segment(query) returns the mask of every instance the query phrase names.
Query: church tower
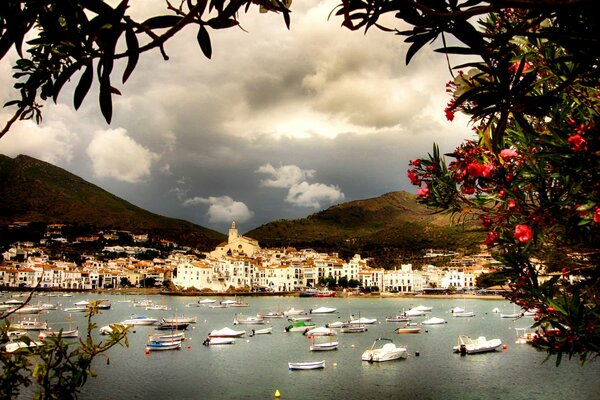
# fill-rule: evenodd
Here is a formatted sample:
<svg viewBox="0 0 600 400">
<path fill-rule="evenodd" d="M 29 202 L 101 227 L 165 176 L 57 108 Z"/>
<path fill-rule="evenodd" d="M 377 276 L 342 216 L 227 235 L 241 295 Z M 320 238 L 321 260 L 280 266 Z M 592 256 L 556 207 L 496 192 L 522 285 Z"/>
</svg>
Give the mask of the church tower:
<svg viewBox="0 0 600 400">
<path fill-rule="evenodd" d="M 239 235 L 238 230 L 236 226 L 235 221 L 233 221 L 230 229 L 229 230 L 228 243 L 230 244 L 234 242 L 235 240 L 239 238 Z"/>
</svg>

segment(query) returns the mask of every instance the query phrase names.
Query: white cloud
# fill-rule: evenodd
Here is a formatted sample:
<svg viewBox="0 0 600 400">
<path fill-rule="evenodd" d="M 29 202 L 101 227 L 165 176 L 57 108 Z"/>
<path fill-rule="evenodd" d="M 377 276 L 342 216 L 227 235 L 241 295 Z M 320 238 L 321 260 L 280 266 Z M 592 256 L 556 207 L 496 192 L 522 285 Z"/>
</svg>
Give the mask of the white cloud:
<svg viewBox="0 0 600 400">
<path fill-rule="evenodd" d="M 153 161 L 158 160 L 160 156 L 144 147 L 129 137 L 124 129 L 118 128 L 119 129 L 100 130 L 95 132 L 93 138 L 87 148 L 86 153 L 91 161 L 95 176 L 102 178 L 113 178 L 122 181 L 132 183 L 138 182 L 150 175 Z"/>
<path fill-rule="evenodd" d="M 269 163 L 258 168 L 255 172 L 272 175 L 270 179 L 261 180 L 260 184 L 264 187 L 285 188 L 289 188 L 303 181 L 307 178 L 311 178 L 315 175 L 315 170 L 305 170 L 295 165 L 287 165 L 276 168 Z"/>
<path fill-rule="evenodd" d="M 211 223 L 227 223 L 234 221 L 242 223 L 247 221 L 253 217 L 254 213 L 242 202 L 233 200 L 231 197 L 227 196 L 215 197 L 212 196 L 207 198 L 195 197 L 188 199 L 183 202 L 183 206 L 192 206 L 196 205 L 209 204 L 209 208 L 207 214 Z"/>
<path fill-rule="evenodd" d="M 77 134 L 68 129 L 65 124 L 59 121 L 41 126 L 31 121 L 26 121 L 20 121 L 12 127 L 10 131 L 0 140 L 0 152 L 9 156 L 16 156 L 20 154 L 25 154 L 50 163 L 55 165 L 66 166 L 73 158 L 75 145 L 77 142 Z"/>
<path fill-rule="evenodd" d="M 292 186 L 289 191 L 285 201 L 300 207 L 311 207 L 317 209 L 321 208 L 321 203 L 325 202 L 329 204 L 343 200 L 345 196 L 337 186 L 329 185 L 318 183 L 309 184 L 308 182 L 302 182 L 302 183 Z"/>
</svg>

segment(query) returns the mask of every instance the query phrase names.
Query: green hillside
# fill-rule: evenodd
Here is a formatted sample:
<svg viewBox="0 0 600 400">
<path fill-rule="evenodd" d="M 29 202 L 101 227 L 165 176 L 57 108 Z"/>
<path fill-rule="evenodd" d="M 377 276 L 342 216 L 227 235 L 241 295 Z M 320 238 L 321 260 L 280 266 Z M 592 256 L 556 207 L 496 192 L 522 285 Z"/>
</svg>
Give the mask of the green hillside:
<svg viewBox="0 0 600 400">
<path fill-rule="evenodd" d="M 331 250 L 340 251 L 344 257 L 356 252 L 373 257 L 417 256 L 423 249 L 436 248 L 467 250 L 475 250 L 484 237 L 478 224 L 452 225 L 448 216 L 436 213 L 415 201 L 415 195 L 405 192 L 391 192 L 376 198 L 354 201 L 334 206 L 303 219 L 274 221 L 244 234 L 256 239 L 265 247 L 285 246 L 310 247 L 319 250 Z"/>
<path fill-rule="evenodd" d="M 226 238 L 223 234 L 182 220 L 161 216 L 142 209 L 54 165 L 23 155 L 12 158 L 0 154 L 0 225 L 18 221 L 54 223 L 72 223 L 114 229 L 153 233 L 165 238 L 175 240 L 182 244 L 192 245 L 201 248 L 210 249 Z"/>
</svg>

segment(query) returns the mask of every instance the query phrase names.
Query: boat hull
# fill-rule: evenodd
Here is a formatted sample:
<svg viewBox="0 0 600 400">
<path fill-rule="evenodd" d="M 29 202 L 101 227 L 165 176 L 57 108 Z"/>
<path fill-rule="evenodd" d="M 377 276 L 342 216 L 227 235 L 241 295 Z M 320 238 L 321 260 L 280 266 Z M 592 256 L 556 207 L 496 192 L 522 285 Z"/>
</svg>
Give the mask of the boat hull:
<svg viewBox="0 0 600 400">
<path fill-rule="evenodd" d="M 325 360 L 321 361 L 315 362 L 306 362 L 294 363 L 292 362 L 288 363 L 288 368 L 291 370 L 302 370 L 323 369 L 325 366 Z"/>
</svg>

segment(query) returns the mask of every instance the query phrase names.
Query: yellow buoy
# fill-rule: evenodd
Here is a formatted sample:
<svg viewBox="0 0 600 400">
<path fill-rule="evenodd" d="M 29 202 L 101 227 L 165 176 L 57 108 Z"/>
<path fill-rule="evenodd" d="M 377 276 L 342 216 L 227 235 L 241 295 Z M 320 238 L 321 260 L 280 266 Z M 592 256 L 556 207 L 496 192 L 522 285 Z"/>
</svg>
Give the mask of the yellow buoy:
<svg viewBox="0 0 600 400">
<path fill-rule="evenodd" d="M 280 398 L 280 394 L 279 390 L 276 390 L 274 396 L 277 400 L 278 399 Z"/>
</svg>

